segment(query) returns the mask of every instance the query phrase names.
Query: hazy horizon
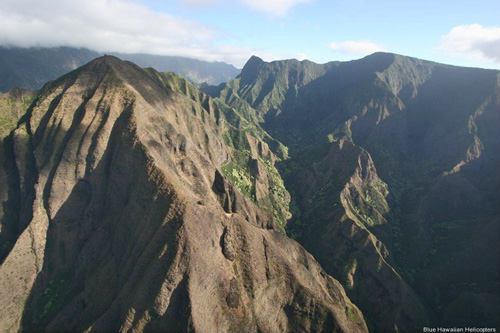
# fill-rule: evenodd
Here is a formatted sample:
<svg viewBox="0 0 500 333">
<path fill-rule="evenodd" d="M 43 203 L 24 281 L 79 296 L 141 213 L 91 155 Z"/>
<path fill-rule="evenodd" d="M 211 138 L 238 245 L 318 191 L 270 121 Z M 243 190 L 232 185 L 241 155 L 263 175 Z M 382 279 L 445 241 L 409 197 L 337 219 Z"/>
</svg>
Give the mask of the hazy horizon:
<svg viewBox="0 0 500 333">
<path fill-rule="evenodd" d="M 498 69 L 500 65 L 500 27 L 497 22 L 500 15 L 500 2 L 487 0 L 472 3 L 463 1 L 442 1 L 437 4 L 425 1 L 412 1 L 396 2 L 384 0 L 374 4 L 363 1 L 290 0 L 260 1 L 241 0 L 233 2 L 223 0 L 179 0 L 167 2 L 155 0 L 79 0 L 68 2 L 57 0 L 42 3 L 34 0 L 5 0 L 0 3 L 0 45 L 20 47 L 82 47 L 101 52 L 138 53 L 160 55 L 183 56 L 201 60 L 226 62 L 241 68 L 251 55 L 256 55 L 267 61 L 294 58 L 300 60 L 307 59 L 320 63 L 358 59 L 378 51 L 394 53 L 452 65 Z"/>
</svg>

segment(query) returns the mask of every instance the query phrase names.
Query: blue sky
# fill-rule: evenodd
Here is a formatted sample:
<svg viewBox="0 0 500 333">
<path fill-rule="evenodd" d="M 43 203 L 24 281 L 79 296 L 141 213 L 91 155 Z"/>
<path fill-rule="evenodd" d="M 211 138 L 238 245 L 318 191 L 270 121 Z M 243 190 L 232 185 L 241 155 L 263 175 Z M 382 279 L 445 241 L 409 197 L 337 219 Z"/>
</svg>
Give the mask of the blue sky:
<svg viewBox="0 0 500 333">
<path fill-rule="evenodd" d="M 329 0 L 173 0 L 169 1 L 151 0 L 50 0 L 42 2 L 35 0 L 1 0 L 0 5 L 0 45 L 31 46 L 81 46 L 103 51 L 137 52 L 188 56 L 213 61 L 225 61 L 241 67 L 252 54 L 271 60 L 287 58 L 308 59 L 318 62 L 356 59 L 380 50 L 456 65 L 500 69 L 500 0 L 452 1 Z"/>
</svg>

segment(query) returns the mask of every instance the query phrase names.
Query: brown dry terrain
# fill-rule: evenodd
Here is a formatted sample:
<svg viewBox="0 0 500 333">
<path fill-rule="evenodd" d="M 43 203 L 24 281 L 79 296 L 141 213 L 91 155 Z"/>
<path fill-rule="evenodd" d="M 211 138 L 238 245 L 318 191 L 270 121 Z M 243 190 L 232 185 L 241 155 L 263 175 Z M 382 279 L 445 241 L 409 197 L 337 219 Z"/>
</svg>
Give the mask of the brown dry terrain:
<svg viewBox="0 0 500 333">
<path fill-rule="evenodd" d="M 220 170 L 235 157 L 237 148 L 228 146 L 225 135 L 239 131 L 225 117 L 231 110 L 198 91 L 182 78 L 144 69 L 106 55 L 44 87 L 5 143 L 9 150 L 6 159 L 8 182 L 0 185 L 9 193 L 4 205 L 10 212 L 2 217 L 1 240 L 7 240 L 0 268 L 0 297 L 4 305 L 0 311 L 0 330 L 5 331 L 192 331 L 205 332 L 228 331 L 305 331 L 366 332 L 367 328 L 361 313 L 346 295 L 342 285 L 325 272 L 306 250 L 280 232 L 278 223 L 286 211 L 286 194 L 279 204 L 270 196 L 265 210 L 243 195 Z M 254 173 L 261 180 L 251 182 L 252 191 L 270 179 L 276 157 L 256 133 L 244 134 L 255 161 Z M 269 157 L 267 170 L 257 158 Z M 240 169 L 233 169 L 236 176 L 244 174 Z M 284 210 L 273 215 L 272 207 Z"/>
</svg>

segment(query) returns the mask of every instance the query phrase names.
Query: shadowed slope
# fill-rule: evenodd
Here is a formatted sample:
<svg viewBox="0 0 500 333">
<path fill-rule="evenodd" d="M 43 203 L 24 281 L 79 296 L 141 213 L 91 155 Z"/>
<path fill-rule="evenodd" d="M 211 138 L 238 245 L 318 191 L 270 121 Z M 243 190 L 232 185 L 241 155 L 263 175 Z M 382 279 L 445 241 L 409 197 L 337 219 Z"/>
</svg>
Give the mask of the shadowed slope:
<svg viewBox="0 0 500 333">
<path fill-rule="evenodd" d="M 213 331 L 367 331 L 362 314 L 347 298 L 341 285 L 326 273 L 302 247 L 277 231 L 272 217 L 244 196 L 219 170 L 234 153 L 224 136 L 231 124 L 226 121 L 221 103 L 215 103 L 181 78 L 144 69 L 112 57 L 103 57 L 63 77 L 44 89 L 12 136 L 22 198 L 19 211 L 33 211 L 32 216 L 23 215 L 18 222 L 23 227 L 15 244 L 0 268 L 0 298 L 13 300 L 0 312 L 0 327 L 5 330 L 61 330 L 128 331 L 132 330 Z"/>
<path fill-rule="evenodd" d="M 292 218 L 287 231 L 303 243 L 330 274 L 340 277 L 350 296 L 357 302 L 373 328 L 381 331 L 418 329 L 432 322 L 453 325 L 451 318 L 460 319 L 460 324 L 499 323 L 495 314 L 500 308 L 500 293 L 498 283 L 499 241 L 497 236 L 486 237 L 487 230 L 498 230 L 499 218 L 500 182 L 498 168 L 500 161 L 500 88 L 499 71 L 454 67 L 386 53 L 377 53 L 363 59 L 342 63 L 315 64 L 290 60 L 267 63 L 255 57 L 249 60 L 239 77 L 220 89 L 219 97 L 231 105 L 239 105 L 243 99 L 254 108 L 257 120 L 275 138 L 287 145 L 290 158 L 278 165 L 291 199 Z M 481 315 L 469 310 L 475 307 L 482 308 Z M 472 305 L 465 306 L 465 300 L 474 300 Z"/>
</svg>

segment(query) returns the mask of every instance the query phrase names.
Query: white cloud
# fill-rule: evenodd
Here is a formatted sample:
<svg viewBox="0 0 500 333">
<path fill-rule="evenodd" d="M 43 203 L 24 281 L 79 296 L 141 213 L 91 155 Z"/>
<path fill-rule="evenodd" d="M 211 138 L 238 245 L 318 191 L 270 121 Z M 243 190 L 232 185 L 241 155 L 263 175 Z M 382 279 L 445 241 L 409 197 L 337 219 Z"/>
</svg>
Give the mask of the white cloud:
<svg viewBox="0 0 500 333">
<path fill-rule="evenodd" d="M 74 0 L 70 1 L 60 0 L 45 1 L 29 0 L 1 0 L 0 5 L 0 44 L 22 46 L 57 46 L 61 45 L 87 47 L 102 51 L 111 50 L 127 52 L 137 52 L 162 53 L 170 51 L 177 46 L 200 46 L 214 39 L 216 32 L 196 23 L 176 18 L 167 14 L 154 12 L 145 7 L 122 0 Z"/>
<path fill-rule="evenodd" d="M 282 16 L 287 14 L 291 9 L 293 7 L 299 4 L 314 1 L 312 0 L 240 0 L 234 1 L 231 2 L 236 2 L 256 10 L 269 14 L 273 16 Z M 215 3 L 230 0 L 182 0 L 185 4 L 197 7 L 202 6 L 206 6 L 211 5 Z"/>
<path fill-rule="evenodd" d="M 333 42 L 328 45 L 333 50 L 342 53 L 357 55 L 366 55 L 381 51 L 387 51 L 387 49 L 382 45 L 371 42 L 367 40 L 362 40 L 358 41 L 351 41 Z"/>
<path fill-rule="evenodd" d="M 281 16 L 287 14 L 291 8 L 299 4 L 304 3 L 310 2 L 312 0 L 242 0 L 242 2 L 251 8 L 268 13 L 274 16 Z"/>
<path fill-rule="evenodd" d="M 190 6 L 199 7 L 203 7 L 212 5 L 218 2 L 222 1 L 223 0 L 183 0 L 184 3 Z"/>
<path fill-rule="evenodd" d="M 479 24 L 473 24 L 471 25 L 464 25 L 455 27 L 447 34 L 441 38 L 438 48 L 447 52 L 453 55 L 462 55 L 479 60 L 492 60 L 500 64 L 500 27 L 484 27 Z"/>
<path fill-rule="evenodd" d="M 309 56 L 307 54 L 303 53 L 298 53 L 295 55 L 295 59 L 299 60 L 300 61 L 304 60 L 309 59 Z"/>
<path fill-rule="evenodd" d="M 127 0 L 49 0 L 45 1 L 35 0 L 0 0 L 0 45 L 24 47 L 53 47 L 60 46 L 83 47 L 102 52 L 144 53 L 162 55 L 179 55 L 211 61 L 224 61 L 241 67 L 252 54 L 260 54 L 256 49 L 224 45 L 220 43 L 221 32 L 195 22 L 178 18 L 165 13 L 155 12 L 146 7 Z M 207 0 L 191 0 L 200 2 Z"/>
</svg>

